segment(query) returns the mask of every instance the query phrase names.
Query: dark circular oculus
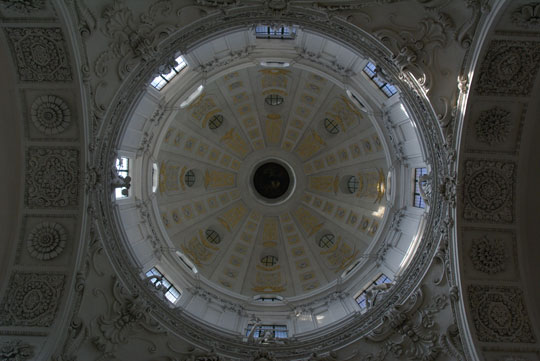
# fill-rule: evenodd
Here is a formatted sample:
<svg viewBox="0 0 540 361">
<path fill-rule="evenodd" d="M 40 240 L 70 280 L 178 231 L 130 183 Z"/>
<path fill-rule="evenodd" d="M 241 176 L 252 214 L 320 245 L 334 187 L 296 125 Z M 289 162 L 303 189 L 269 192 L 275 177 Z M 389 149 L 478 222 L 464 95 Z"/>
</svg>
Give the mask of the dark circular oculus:
<svg viewBox="0 0 540 361">
<path fill-rule="evenodd" d="M 290 182 L 290 175 L 283 165 L 273 162 L 268 162 L 259 166 L 255 172 L 253 178 L 253 184 L 256 191 L 263 197 L 269 199 L 276 199 L 284 195 L 289 188 Z"/>
</svg>

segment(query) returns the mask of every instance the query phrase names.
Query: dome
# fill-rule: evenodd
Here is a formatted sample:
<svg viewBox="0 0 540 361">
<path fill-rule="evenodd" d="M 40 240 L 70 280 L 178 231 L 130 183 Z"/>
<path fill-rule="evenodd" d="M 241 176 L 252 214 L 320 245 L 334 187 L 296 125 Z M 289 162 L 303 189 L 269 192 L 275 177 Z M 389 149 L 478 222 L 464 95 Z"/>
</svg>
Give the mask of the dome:
<svg viewBox="0 0 540 361">
<path fill-rule="evenodd" d="M 129 164 L 131 181 L 128 196 L 117 196 L 121 218 L 120 227 L 130 236 L 127 242 L 142 267 L 141 277 L 157 284 L 156 277 L 164 277 L 174 288 L 174 296 L 166 292 L 168 302 L 211 324 L 215 322 L 201 305 L 209 302 L 196 296 L 202 293 L 240 306 L 243 314 L 235 323 L 222 323 L 218 326 L 242 334 L 257 318 L 269 323 L 283 323 L 294 314 L 301 314 L 306 307 L 319 308 L 316 327 L 328 326 L 351 315 L 351 308 L 363 313 L 376 302 L 365 299 L 368 288 L 382 280 L 390 285 L 398 279 L 413 255 L 426 206 L 405 209 L 414 193 L 414 169 L 427 170 L 414 126 L 402 102 L 398 88 L 391 84 L 375 60 L 355 51 L 328 37 L 292 26 L 287 28 L 291 39 L 268 39 L 268 30 L 261 35 L 254 28 L 240 29 L 205 41 L 184 53 L 175 52 L 174 70 L 165 70 L 156 76 L 136 106 L 117 152 Z M 148 230 L 131 220 L 133 203 L 145 204 L 149 217 Z M 130 157 L 131 136 L 146 128 L 146 146 Z M 289 338 L 313 330 L 314 324 L 298 322 L 294 329 L 287 329 Z M 348 295 L 346 307 L 341 300 L 327 301 L 336 292 Z M 407 149 L 396 155 L 398 137 L 407 142 Z M 407 218 L 400 228 L 395 223 L 399 217 Z M 399 157 L 410 157 L 412 169 Z"/>
<path fill-rule="evenodd" d="M 528 1 L 453 1 L 155 0 L 55 1 L 0 1 L 1 102 L 4 119 L 0 124 L 1 201 L 0 360 L 246 361 L 435 360 L 538 361 L 540 325 L 537 220 L 540 209 L 538 133 L 540 82 L 539 4 Z"/>
</svg>

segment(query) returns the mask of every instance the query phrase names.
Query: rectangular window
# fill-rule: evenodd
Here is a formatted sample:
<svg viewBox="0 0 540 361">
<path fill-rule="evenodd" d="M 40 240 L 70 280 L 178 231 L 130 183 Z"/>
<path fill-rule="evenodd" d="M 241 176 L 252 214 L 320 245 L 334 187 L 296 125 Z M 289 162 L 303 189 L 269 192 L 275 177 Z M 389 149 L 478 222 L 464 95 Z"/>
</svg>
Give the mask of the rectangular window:
<svg viewBox="0 0 540 361">
<path fill-rule="evenodd" d="M 255 338 L 263 337 L 267 331 L 270 331 L 274 338 L 287 338 L 287 325 L 259 325 L 253 334 Z M 253 324 L 249 324 L 246 330 L 246 336 L 248 336 L 252 330 Z"/>
<path fill-rule="evenodd" d="M 181 296 L 181 292 L 175 287 L 171 284 L 169 280 L 165 278 L 161 272 L 155 267 L 146 272 L 146 277 L 150 277 L 154 276 L 161 277 L 161 280 L 154 278 L 150 280 L 156 288 L 161 285 L 165 288 L 164 295 L 170 302 L 174 304 Z"/>
<path fill-rule="evenodd" d="M 255 34 L 257 38 L 276 39 L 294 39 L 296 32 L 296 28 L 292 27 L 284 26 L 275 28 L 270 26 L 257 26 L 255 30 Z"/>
<path fill-rule="evenodd" d="M 363 310 L 367 308 L 366 292 L 371 286 L 386 283 L 391 283 L 391 280 L 386 275 L 382 274 L 379 277 L 365 287 L 364 289 L 355 299 L 357 303 L 360 307 Z"/>
<path fill-rule="evenodd" d="M 420 179 L 423 175 L 427 174 L 427 168 L 423 167 L 421 168 L 415 168 L 414 189 L 414 193 L 413 206 L 416 207 L 421 208 L 425 208 L 425 203 L 420 193 Z"/>
<path fill-rule="evenodd" d="M 376 73 L 375 68 L 376 70 L 376 65 L 370 62 L 369 61 L 363 70 L 364 72 L 377 86 L 388 98 L 397 93 L 397 89 L 392 85 L 379 78 Z"/>
<path fill-rule="evenodd" d="M 123 178 L 127 177 L 129 174 L 129 162 L 130 164 L 129 158 L 124 157 L 121 157 L 117 158 L 116 163 L 117 174 Z M 115 191 L 115 198 L 118 199 L 127 198 L 129 195 L 129 189 L 125 188 L 116 188 Z"/>
<path fill-rule="evenodd" d="M 163 73 L 154 78 L 151 83 L 151 86 L 158 90 L 160 90 L 172 80 L 176 75 L 180 73 L 180 71 L 186 67 L 187 65 L 183 57 L 180 56 L 175 59 L 178 65 L 173 68 L 167 73 Z"/>
</svg>

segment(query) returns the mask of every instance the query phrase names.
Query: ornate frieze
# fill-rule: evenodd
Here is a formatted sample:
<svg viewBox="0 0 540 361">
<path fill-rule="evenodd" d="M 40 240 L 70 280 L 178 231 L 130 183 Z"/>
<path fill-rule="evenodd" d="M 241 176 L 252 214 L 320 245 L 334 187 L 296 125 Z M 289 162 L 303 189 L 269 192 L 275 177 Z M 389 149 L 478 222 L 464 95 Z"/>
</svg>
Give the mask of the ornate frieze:
<svg viewBox="0 0 540 361">
<path fill-rule="evenodd" d="M 45 9 L 45 0 L 1 0 L 0 3 L 1 7 L 20 13 L 25 14 L 29 14 L 41 10 Z"/>
<path fill-rule="evenodd" d="M 464 203 L 463 212 L 463 216 L 466 220 L 473 221 L 479 221 L 511 223 L 514 219 L 514 212 L 513 208 L 514 204 L 515 164 L 508 162 L 500 162 L 484 160 L 469 160 L 465 162 L 465 170 L 463 194 Z"/>
<path fill-rule="evenodd" d="M 9 340 L 11 341 L 6 341 L 0 344 L 0 360 L 5 361 L 23 361 L 31 359 L 34 355 L 34 346 L 20 340 Z"/>
<path fill-rule="evenodd" d="M 7 35 L 11 42 L 15 56 L 20 80 L 25 81 L 68 81 L 72 80 L 72 75 L 64 40 L 61 28 L 13 28 L 6 28 Z"/>
<path fill-rule="evenodd" d="M 65 276 L 62 274 L 31 273 L 17 272 L 12 275 L 0 309 L 0 324 L 4 326 L 49 326 L 53 323 L 60 300 L 64 286 L 64 280 Z"/>
<path fill-rule="evenodd" d="M 481 142 L 490 145 L 492 145 L 505 142 L 510 132 L 511 126 L 511 121 L 510 112 L 497 106 L 496 106 L 488 110 L 481 112 L 475 124 L 475 130 L 477 139 Z"/>
<path fill-rule="evenodd" d="M 33 123 L 42 133 L 50 135 L 62 133 L 71 123 L 71 111 L 63 99 L 57 96 L 51 95 L 44 96 L 41 96 L 34 100 L 31 107 L 31 118 Z"/>
<path fill-rule="evenodd" d="M 523 293 L 521 289 L 516 287 L 478 285 L 470 285 L 468 288 L 470 307 L 474 326 L 479 341 L 486 342 L 508 342 L 531 343 L 535 343 L 535 337 L 533 333 L 523 297 Z"/>
<path fill-rule="evenodd" d="M 474 268 L 479 271 L 490 274 L 495 274 L 505 270 L 507 257 L 504 242 L 499 239 L 492 239 L 486 236 L 473 240 L 470 252 L 470 257 Z"/>
<path fill-rule="evenodd" d="M 476 91 L 479 95 L 500 95 L 529 96 L 540 65 L 540 42 L 526 41 L 494 40 L 491 43 L 481 66 Z"/>
<path fill-rule="evenodd" d="M 26 166 L 25 195 L 25 202 L 27 206 L 34 208 L 64 207 L 75 206 L 78 204 L 79 168 L 79 152 L 77 149 L 69 148 L 30 147 L 27 152 Z"/>
<path fill-rule="evenodd" d="M 512 15 L 512 21 L 515 25 L 523 28 L 536 29 L 540 29 L 540 3 L 536 2 L 536 3 L 533 2 L 528 4 L 522 5 L 515 9 Z"/>
<path fill-rule="evenodd" d="M 49 260 L 54 258 L 61 254 L 66 246 L 67 238 L 67 234 L 65 228 L 58 223 L 52 222 L 43 222 L 32 229 L 27 239 L 27 248 L 30 255 L 34 258 L 41 260 Z"/>
</svg>

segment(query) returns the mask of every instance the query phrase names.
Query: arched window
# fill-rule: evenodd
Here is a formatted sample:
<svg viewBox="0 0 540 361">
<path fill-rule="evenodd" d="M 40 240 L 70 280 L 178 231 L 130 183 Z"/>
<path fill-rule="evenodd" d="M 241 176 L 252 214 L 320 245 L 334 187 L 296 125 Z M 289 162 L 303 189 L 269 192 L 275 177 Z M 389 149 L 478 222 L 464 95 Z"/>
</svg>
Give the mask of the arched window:
<svg viewBox="0 0 540 361">
<path fill-rule="evenodd" d="M 120 157 L 116 159 L 116 171 L 118 175 L 124 179 L 129 176 L 130 172 L 130 160 L 126 157 Z M 115 189 L 115 198 L 120 199 L 129 197 L 129 186 L 125 187 L 119 187 Z"/>
<path fill-rule="evenodd" d="M 392 282 L 390 278 L 383 274 L 379 276 L 373 281 L 364 287 L 364 288 L 355 298 L 355 300 L 362 310 L 366 309 L 368 305 L 367 304 L 366 294 L 368 289 L 373 286 L 375 285 L 379 285 L 385 283 L 390 283 Z"/>
<path fill-rule="evenodd" d="M 413 202 L 413 206 L 419 208 L 425 208 L 426 206 L 424 200 L 421 195 L 420 192 L 420 179 L 423 175 L 427 174 L 427 168 L 423 167 L 421 168 L 415 168 L 414 187 L 414 192 L 413 194 L 414 198 Z"/>
<path fill-rule="evenodd" d="M 151 86 L 158 90 L 160 90 L 166 85 L 178 74 L 184 69 L 187 65 L 183 57 L 181 55 L 175 59 L 176 65 L 171 68 L 169 72 L 160 74 L 151 81 Z"/>
<path fill-rule="evenodd" d="M 335 241 L 335 237 L 333 234 L 329 233 L 327 234 L 325 234 L 320 238 L 318 243 L 319 247 L 324 248 L 329 248 L 334 245 Z"/>
<path fill-rule="evenodd" d="M 270 255 L 268 255 L 261 258 L 261 262 L 264 266 L 269 267 L 273 266 L 278 263 L 278 258 L 274 256 Z"/>
<path fill-rule="evenodd" d="M 384 80 L 379 77 L 377 73 L 377 66 L 369 61 L 363 70 L 364 72 L 377 86 L 387 97 L 390 97 L 398 92 L 394 85 L 388 83 Z"/>
<path fill-rule="evenodd" d="M 188 187 L 192 187 L 195 184 L 196 178 L 194 171 L 190 169 L 185 173 L 184 178 L 185 183 Z"/>
<path fill-rule="evenodd" d="M 340 131 L 338 122 L 336 120 L 329 118 L 325 118 L 324 121 L 324 126 L 327 132 L 334 135 L 339 133 Z"/>
<path fill-rule="evenodd" d="M 216 114 L 209 119 L 209 121 L 208 125 L 209 129 L 214 130 L 220 127 L 223 123 L 224 119 L 223 115 L 220 114 Z"/>
<path fill-rule="evenodd" d="M 164 295 L 173 304 L 179 299 L 181 295 L 181 291 L 171 284 L 171 282 L 155 267 L 154 267 L 147 272 L 146 271 L 146 276 L 150 278 L 150 281 L 156 288 L 161 287 Z M 159 278 L 153 278 L 157 276 Z"/>
<path fill-rule="evenodd" d="M 281 96 L 277 94 L 269 94 L 265 99 L 266 104 L 270 105 L 271 106 L 276 106 L 281 104 L 284 102 L 284 98 Z"/>
<path fill-rule="evenodd" d="M 218 244 L 221 242 L 221 238 L 219 234 L 215 231 L 211 229 L 207 229 L 205 232 L 206 237 L 207 241 L 214 244 Z"/>
</svg>

